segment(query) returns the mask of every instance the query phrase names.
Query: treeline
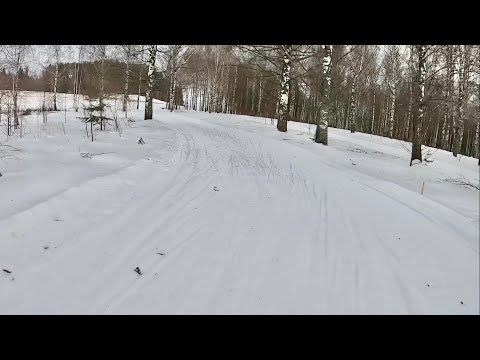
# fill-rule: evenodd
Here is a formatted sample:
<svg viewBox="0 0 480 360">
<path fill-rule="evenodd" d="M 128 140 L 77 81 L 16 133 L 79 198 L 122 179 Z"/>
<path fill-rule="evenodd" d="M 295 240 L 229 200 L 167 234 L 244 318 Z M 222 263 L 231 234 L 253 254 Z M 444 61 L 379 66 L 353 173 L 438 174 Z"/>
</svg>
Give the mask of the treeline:
<svg viewBox="0 0 480 360">
<path fill-rule="evenodd" d="M 100 88 L 98 84 L 98 69 L 100 66 L 100 62 L 85 62 L 79 63 L 58 63 L 57 93 L 73 93 L 75 80 L 75 72 L 78 71 L 79 77 L 79 93 L 93 97 L 99 96 Z M 30 74 L 28 67 L 20 67 L 18 73 L 18 91 L 25 91 L 54 92 L 55 65 L 47 65 L 42 71 L 40 75 Z M 104 64 L 105 69 L 104 82 L 104 90 L 105 94 L 123 94 L 125 86 L 125 64 L 116 60 L 107 60 Z M 129 67 L 130 72 L 128 93 L 131 95 L 140 95 L 144 96 L 147 84 L 146 74 L 147 70 L 145 64 L 132 63 Z M 153 97 L 167 102 L 169 94 L 169 81 L 165 76 L 164 72 L 160 71 L 155 71 L 154 75 L 153 92 Z M 12 90 L 12 74 L 5 69 L 0 69 L 0 90 Z M 177 103 L 182 106 L 181 88 L 177 88 Z"/>
<path fill-rule="evenodd" d="M 333 45 L 331 57 L 330 89 L 328 103 L 321 94 L 323 79 L 322 69 L 323 55 L 320 47 L 307 47 L 296 59 L 292 55 L 286 119 L 316 124 L 319 119 L 322 105 L 329 107 L 328 126 L 411 141 L 415 100 L 414 95 L 418 71 L 418 62 L 412 46 L 357 46 Z M 277 50 L 278 46 L 235 47 L 231 46 L 201 46 L 189 60 L 178 76 L 183 87 L 186 106 L 196 110 L 274 117 L 278 114 L 279 96 L 282 74 L 282 57 Z M 437 46 L 426 46 L 424 93 L 422 105 L 422 120 L 419 126 L 421 144 L 453 151 L 457 139 L 459 153 L 471 156 L 478 156 L 479 116 L 480 105 L 479 64 L 479 46 L 467 45 L 455 45 Z"/>
<path fill-rule="evenodd" d="M 83 94 L 103 99 L 109 94 L 123 94 L 123 111 L 127 114 L 128 94 L 145 95 L 145 119 L 152 119 L 152 98 L 164 100 L 170 112 L 182 105 L 188 109 L 276 118 L 278 131 L 287 131 L 289 119 L 316 125 L 315 141 L 328 145 L 328 126 L 373 134 L 412 142 L 412 160 L 422 160 L 421 144 L 471 156 L 479 157 L 480 71 L 480 45 L 389 45 L 385 46 L 365 45 L 254 45 L 250 46 L 218 45 L 91 45 L 79 46 L 73 61 L 63 61 L 71 49 L 61 45 L 50 45 L 45 49 L 50 63 L 43 64 L 41 75 L 37 76 L 30 75 L 25 60 L 32 46 L 24 45 L 0 46 L 0 89 L 12 89 L 14 131 L 19 125 L 16 113 L 16 98 L 19 90 L 47 91 L 53 92 L 54 106 L 57 92 L 73 92 L 74 96 Z"/>
<path fill-rule="evenodd" d="M 23 67 L 19 67 L 18 74 L 18 86 L 22 88 L 27 89 L 30 91 L 42 91 L 44 87 L 42 80 L 35 76 L 30 73 L 28 66 Z M 5 68 L 0 68 L 0 90 L 12 90 L 12 74 L 8 72 Z"/>
</svg>

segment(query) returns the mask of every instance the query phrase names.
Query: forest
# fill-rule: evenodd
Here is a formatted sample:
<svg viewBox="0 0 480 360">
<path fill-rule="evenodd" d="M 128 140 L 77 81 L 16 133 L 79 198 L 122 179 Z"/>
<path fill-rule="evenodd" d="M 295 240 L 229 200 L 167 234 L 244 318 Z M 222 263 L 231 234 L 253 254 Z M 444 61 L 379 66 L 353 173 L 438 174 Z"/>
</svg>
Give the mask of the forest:
<svg viewBox="0 0 480 360">
<path fill-rule="evenodd" d="M 332 127 L 404 140 L 412 143 L 411 161 L 422 161 L 422 145 L 433 147 L 468 156 L 479 157 L 480 69 L 480 45 L 191 45 L 124 45 L 52 46 L 3 45 L 0 51 L 0 112 L 11 115 L 13 126 L 17 127 L 15 99 L 17 91 L 42 91 L 52 93 L 72 93 L 104 98 L 110 94 L 134 95 L 164 100 L 172 112 L 179 106 L 198 111 L 258 116 L 278 119 L 278 131 L 287 131 L 287 121 L 295 121 L 317 125 L 315 141 L 328 145 L 328 127 Z M 33 73 L 27 64 L 36 63 L 39 72 Z M 146 108 L 146 118 L 151 118 L 151 105 Z M 7 124 L 7 134 L 13 133 Z"/>
</svg>

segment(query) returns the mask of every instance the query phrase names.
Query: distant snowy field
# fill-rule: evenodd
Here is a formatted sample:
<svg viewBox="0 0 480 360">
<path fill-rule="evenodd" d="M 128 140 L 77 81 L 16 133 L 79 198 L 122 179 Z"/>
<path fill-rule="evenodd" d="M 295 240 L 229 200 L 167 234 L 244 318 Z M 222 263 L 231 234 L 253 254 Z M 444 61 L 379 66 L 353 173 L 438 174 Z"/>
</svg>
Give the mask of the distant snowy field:
<svg viewBox="0 0 480 360">
<path fill-rule="evenodd" d="M 269 119 L 181 110 L 170 113 L 163 102 L 154 100 L 154 120 L 143 121 L 144 98 L 136 111 L 136 96 L 132 96 L 127 120 L 121 110 L 121 99 L 116 106 L 123 132 L 97 131 L 93 143 L 86 136 L 82 110 L 72 111 L 73 95 L 58 94 L 59 112 L 49 114 L 47 124 L 42 124 L 42 114 L 34 112 L 21 118 L 26 133 L 8 138 L 3 132 L 5 113 L 0 121 L 0 143 L 22 149 L 0 163 L 0 270 L 0 288 L 0 313 L 61 313 L 276 314 L 479 314 L 479 191 L 470 186 L 462 186 L 450 180 L 461 180 L 478 187 L 480 174 L 477 159 L 461 156 L 456 158 L 444 150 L 426 149 L 433 162 L 409 166 L 409 143 L 376 136 L 329 128 L 329 147 L 313 143 L 314 125 L 288 122 L 288 133 L 279 133 Z M 21 108 L 40 108 L 44 93 L 24 92 L 20 99 Z M 112 100 L 108 116 L 115 112 Z M 141 136 L 146 145 L 137 144 Z M 133 271 L 138 266 L 142 276 Z"/>
</svg>

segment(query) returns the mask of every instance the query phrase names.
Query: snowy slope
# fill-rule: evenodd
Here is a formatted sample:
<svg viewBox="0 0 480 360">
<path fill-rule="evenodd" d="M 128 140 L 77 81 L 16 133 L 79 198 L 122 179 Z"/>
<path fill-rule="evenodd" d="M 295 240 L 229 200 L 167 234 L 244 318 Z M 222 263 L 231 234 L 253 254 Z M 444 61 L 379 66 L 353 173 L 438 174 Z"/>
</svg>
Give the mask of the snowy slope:
<svg viewBox="0 0 480 360">
<path fill-rule="evenodd" d="M 137 122 L 122 121 L 123 133 L 97 132 L 94 144 L 86 138 L 84 126 L 67 105 L 67 123 L 63 112 L 49 115 L 48 124 L 42 125 L 36 114 L 23 117 L 30 130 L 23 138 L 10 138 L 8 144 L 24 149 L 18 160 L 0 164 L 0 229 L 0 267 L 12 273 L 0 272 L 0 313 L 199 313 L 386 314 L 472 314 L 479 313 L 479 191 L 447 182 L 443 179 L 464 177 L 478 186 L 478 160 L 464 157 L 459 160 L 440 150 L 431 155 L 435 162 L 409 167 L 409 154 L 400 141 L 330 128 L 330 145 L 326 147 L 312 142 L 314 126 L 289 122 L 289 133 L 279 133 L 268 119 L 180 110 L 170 114 L 159 100 L 154 103 L 154 121 L 142 121 L 143 102 L 137 112 L 133 96 L 129 115 Z M 86 152 L 106 154 L 85 158 L 79 155 Z M 147 144 L 136 144 L 141 136 Z M 143 275 L 133 272 L 138 265 Z M 424 194 L 419 194 L 425 181 Z"/>
</svg>

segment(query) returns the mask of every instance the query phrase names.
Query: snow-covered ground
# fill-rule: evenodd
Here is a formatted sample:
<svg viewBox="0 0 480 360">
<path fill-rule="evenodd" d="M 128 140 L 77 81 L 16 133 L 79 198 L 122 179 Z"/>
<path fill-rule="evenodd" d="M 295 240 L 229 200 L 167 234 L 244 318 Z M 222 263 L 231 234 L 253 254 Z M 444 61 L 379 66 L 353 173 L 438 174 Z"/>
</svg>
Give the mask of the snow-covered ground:
<svg viewBox="0 0 480 360">
<path fill-rule="evenodd" d="M 133 95 L 128 116 L 136 122 L 126 122 L 118 105 L 123 130 L 121 135 L 113 131 L 96 132 L 95 143 L 86 138 L 85 127 L 71 108 L 71 95 L 67 95 L 66 125 L 64 111 L 48 115 L 48 123 L 43 125 L 41 113 L 22 117 L 26 132 L 23 138 L 1 135 L 0 142 L 24 150 L 0 165 L 0 268 L 11 272 L 0 271 L 0 313 L 101 313 L 272 314 L 479 314 L 479 190 L 444 181 L 448 178 L 464 179 L 478 186 L 479 172 L 476 158 L 455 157 L 444 151 L 431 151 L 433 162 L 409 166 L 408 144 L 381 137 L 329 128 L 329 147 L 313 143 L 314 126 L 289 122 L 289 132 L 280 134 L 268 119 L 180 110 L 170 114 L 162 101 L 154 102 L 154 120 L 143 121 L 143 101 L 137 111 Z M 39 107 L 43 94 L 25 94 L 24 107 Z M 63 110 L 65 94 L 58 95 Z M 103 154 L 85 158 L 84 153 Z M 141 136 L 146 145 L 137 144 Z M 142 276 L 133 271 L 138 266 Z"/>
</svg>

